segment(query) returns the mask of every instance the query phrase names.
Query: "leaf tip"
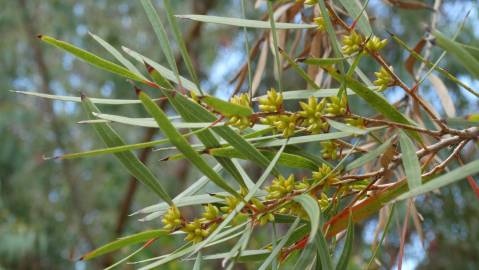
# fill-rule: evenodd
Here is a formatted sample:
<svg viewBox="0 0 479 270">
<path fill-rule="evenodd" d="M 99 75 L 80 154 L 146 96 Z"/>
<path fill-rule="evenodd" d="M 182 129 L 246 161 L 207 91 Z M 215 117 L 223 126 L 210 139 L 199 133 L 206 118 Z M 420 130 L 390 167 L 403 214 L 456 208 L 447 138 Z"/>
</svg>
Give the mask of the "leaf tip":
<svg viewBox="0 0 479 270">
<path fill-rule="evenodd" d="M 38 39 L 42 39 L 43 37 L 43 35 L 41 34 L 39 34 L 36 36 Z"/>
</svg>

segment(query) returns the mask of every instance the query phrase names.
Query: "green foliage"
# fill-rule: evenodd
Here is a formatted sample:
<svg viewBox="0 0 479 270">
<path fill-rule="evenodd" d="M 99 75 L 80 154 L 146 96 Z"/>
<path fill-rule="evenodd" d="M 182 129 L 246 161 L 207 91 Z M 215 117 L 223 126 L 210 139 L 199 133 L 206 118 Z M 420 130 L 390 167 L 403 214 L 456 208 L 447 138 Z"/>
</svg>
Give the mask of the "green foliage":
<svg viewBox="0 0 479 270">
<path fill-rule="evenodd" d="M 123 51 L 147 69 L 150 80 L 143 76 L 139 69 L 108 41 L 94 34 L 89 34 L 121 64 L 114 63 L 71 44 L 42 34 L 39 39 L 119 78 L 132 80 L 139 100 L 128 99 L 79 97 L 36 92 L 12 91 L 21 94 L 59 101 L 80 102 L 89 118 L 80 122 L 95 129 L 106 147 L 55 156 L 63 162 L 68 159 L 114 154 L 135 181 L 139 181 L 163 201 L 133 213 L 144 215 L 142 222 L 161 218 L 164 228 L 145 231 L 124 237 L 86 253 L 81 259 L 88 260 L 143 242 L 147 243 L 109 267 L 132 260 L 141 264 L 141 269 L 151 269 L 186 260 L 196 269 L 209 266 L 205 261 L 223 259 L 223 266 L 232 269 L 236 263 L 246 263 L 246 267 L 263 269 L 285 267 L 331 269 L 346 269 L 353 264 L 352 256 L 360 253 L 355 238 L 355 226 L 393 202 L 426 194 L 467 177 L 473 190 L 478 190 L 472 177 L 479 172 L 477 159 L 463 164 L 462 149 L 479 138 L 479 128 L 469 120 L 456 128 L 443 121 L 419 90 L 424 80 L 414 80 L 411 87 L 383 56 L 388 40 L 374 36 L 371 23 L 360 0 L 340 1 L 347 13 L 348 21 L 338 14 L 342 11 L 326 0 L 291 3 L 268 1 L 264 21 L 205 15 L 175 15 L 170 0 L 163 1 L 170 29 L 164 26 L 161 17 L 150 0 L 142 0 L 141 4 L 156 36 L 169 68 L 124 46 Z M 189 51 L 193 47 L 184 40 L 177 18 L 264 31 L 258 42 L 274 57 L 274 68 L 265 72 L 258 69 L 248 87 L 259 83 L 264 73 L 270 77 L 264 80 L 259 89 L 271 89 L 262 95 L 251 96 L 253 88 L 246 94 L 236 92 L 228 99 L 203 86 L 201 75 L 209 70 L 191 58 Z M 168 163 L 184 161 L 192 164 L 203 176 L 172 198 L 171 184 L 164 178 L 158 179 L 152 169 L 132 151 L 160 146 L 161 153 L 168 151 L 162 161 Z M 477 76 L 477 60 L 474 55 L 475 47 L 450 40 L 435 29 L 432 33 L 439 46 L 457 59 L 472 76 Z M 164 137 L 160 139 L 149 136 L 145 142 L 127 144 L 109 122 L 120 126 L 128 134 L 135 128 L 147 127 L 157 130 Z M 332 57 L 320 57 L 300 34 L 291 42 L 291 35 L 298 31 L 318 36 L 323 52 L 333 52 Z M 156 240 L 175 239 L 169 252 L 156 257 L 148 249 Z M 237 90 L 242 89 L 246 72 L 253 72 L 251 64 L 260 44 L 246 53 L 251 58 L 239 72 Z M 124 106 L 141 103 L 149 118 L 122 116 L 135 111 Z M 393 87 L 404 92 L 406 97 L 393 104 L 388 97 Z M 333 255 L 337 253 L 337 236 L 345 230 L 344 246 L 337 261 Z M 420 68 L 418 76 L 438 70 L 435 64 L 416 56 L 431 70 Z M 440 72 L 457 85 L 464 86 L 457 77 L 441 67 Z M 116 105 L 112 114 L 102 114 L 96 105 Z M 301 56 L 316 55 L 294 60 L 296 46 L 304 46 Z M 379 222 L 378 230 L 388 230 L 391 219 L 391 213 L 385 225 Z M 250 171 L 257 168 L 260 176 L 255 182 L 250 177 Z M 181 62 L 181 58 L 192 81 L 182 76 Z M 448 93 L 437 91 L 442 99 L 451 99 Z M 299 81 L 289 80 L 289 69 L 294 73 Z M 367 75 L 375 72 L 376 79 L 372 84 Z M 278 91 L 272 88 L 272 76 L 278 83 Z M 466 158 L 476 157 L 477 144 L 473 144 L 473 154 Z M 407 47 L 400 37 L 394 35 L 394 40 Z M 151 98 L 149 92 L 162 94 L 159 98 Z M 311 4 L 316 10 L 304 12 Z M 273 232 L 260 232 L 272 226 Z M 375 248 L 369 266 L 378 252 Z M 175 43 L 169 37 L 169 30 L 174 35 Z M 421 47 L 413 50 L 421 55 Z M 381 67 L 370 67 L 373 62 Z M 58 139 L 57 144 L 65 145 Z"/>
</svg>

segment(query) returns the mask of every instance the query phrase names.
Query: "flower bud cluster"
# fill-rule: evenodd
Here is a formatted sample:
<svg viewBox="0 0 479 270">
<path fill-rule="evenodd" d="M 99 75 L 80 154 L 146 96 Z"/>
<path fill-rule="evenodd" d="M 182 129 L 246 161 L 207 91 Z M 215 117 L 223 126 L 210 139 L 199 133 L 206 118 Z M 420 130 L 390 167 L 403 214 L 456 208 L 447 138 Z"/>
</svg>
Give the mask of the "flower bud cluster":
<svg viewBox="0 0 479 270">
<path fill-rule="evenodd" d="M 230 116 L 229 117 L 229 121 L 228 119 L 227 124 L 238 128 L 241 130 L 245 129 L 249 127 L 253 124 L 250 118 L 246 116 L 234 115 Z M 251 108 L 250 102 L 250 98 L 249 94 L 244 93 L 242 94 L 233 96 L 230 100 L 231 103 Z"/>
<path fill-rule="evenodd" d="M 383 91 L 394 83 L 394 80 L 388 71 L 383 67 L 381 67 L 380 70 L 374 73 L 377 79 L 373 82 L 373 84 L 379 87 L 378 91 Z M 389 68 L 392 69 L 392 67 Z"/>
</svg>

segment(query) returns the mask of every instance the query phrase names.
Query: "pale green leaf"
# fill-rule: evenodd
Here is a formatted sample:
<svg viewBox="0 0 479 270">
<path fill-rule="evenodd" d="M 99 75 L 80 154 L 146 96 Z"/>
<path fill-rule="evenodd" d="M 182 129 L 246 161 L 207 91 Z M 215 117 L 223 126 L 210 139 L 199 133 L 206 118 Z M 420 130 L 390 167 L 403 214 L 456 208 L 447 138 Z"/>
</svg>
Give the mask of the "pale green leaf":
<svg viewBox="0 0 479 270">
<path fill-rule="evenodd" d="M 205 103 L 216 111 L 226 116 L 234 116 L 232 115 L 244 116 L 248 117 L 249 116 L 253 113 L 252 109 L 249 107 L 244 106 L 225 101 L 219 98 L 212 96 L 203 96 L 199 98 L 201 99 L 200 100 Z"/>
<path fill-rule="evenodd" d="M 198 15 L 195 14 L 191 15 L 176 15 L 176 17 L 184 19 L 189 19 L 202 22 L 220 24 L 234 26 L 253 28 L 271 29 L 270 23 L 266 21 L 252 20 L 237 18 L 228 17 L 224 17 L 205 15 Z M 280 30 L 283 29 L 305 29 L 314 28 L 317 26 L 313 24 L 305 24 L 283 23 L 276 23 L 276 29 Z"/>
<path fill-rule="evenodd" d="M 139 97 L 148 113 L 153 116 L 162 131 L 172 144 L 188 158 L 194 165 L 214 182 L 218 186 L 233 195 L 239 197 L 239 194 L 234 189 L 230 187 L 224 179 L 211 168 L 205 160 L 191 147 L 189 143 L 173 125 L 170 121 L 167 116 L 155 102 L 151 100 L 148 95 L 143 92 L 139 92 Z"/>
<path fill-rule="evenodd" d="M 421 185 L 421 167 L 418 159 L 416 153 L 416 148 L 414 144 L 407 134 L 400 130 L 399 136 L 399 140 L 402 154 L 401 157 L 403 165 L 407 179 L 409 189 L 411 190 Z"/>
<path fill-rule="evenodd" d="M 474 161 L 470 162 L 463 166 L 457 168 L 445 174 L 428 181 L 428 182 L 413 189 L 403 194 L 396 199 L 395 201 L 402 200 L 420 195 L 435 190 L 463 179 L 468 176 L 472 176 L 479 173 L 479 159 Z"/>
<path fill-rule="evenodd" d="M 81 260 L 89 260 L 96 257 L 115 251 L 124 247 L 143 242 L 162 236 L 166 236 L 169 235 L 169 232 L 165 230 L 149 230 L 124 237 L 104 245 L 92 251 L 81 257 Z"/>
<path fill-rule="evenodd" d="M 123 151 L 125 152 L 116 153 L 115 155 L 122 164 L 128 171 L 130 174 L 147 186 L 164 200 L 171 205 L 172 201 L 170 197 L 163 188 L 158 180 L 153 174 L 148 167 L 147 167 L 130 151 Z M 105 123 L 99 123 L 95 124 L 92 124 L 95 129 L 105 144 L 109 147 L 123 146 L 125 144 L 123 140 L 109 124 Z M 84 109 L 87 113 L 89 118 L 93 118 L 93 112 L 100 113 L 97 107 L 85 97 L 82 97 L 82 104 Z"/>
<path fill-rule="evenodd" d="M 43 41 L 66 51 L 72 54 L 82 60 L 99 68 L 136 81 L 142 82 L 146 81 L 142 77 L 142 75 L 137 74 L 121 66 L 97 56 L 89 52 L 79 48 L 69 43 L 44 35 L 37 36 Z"/>
</svg>

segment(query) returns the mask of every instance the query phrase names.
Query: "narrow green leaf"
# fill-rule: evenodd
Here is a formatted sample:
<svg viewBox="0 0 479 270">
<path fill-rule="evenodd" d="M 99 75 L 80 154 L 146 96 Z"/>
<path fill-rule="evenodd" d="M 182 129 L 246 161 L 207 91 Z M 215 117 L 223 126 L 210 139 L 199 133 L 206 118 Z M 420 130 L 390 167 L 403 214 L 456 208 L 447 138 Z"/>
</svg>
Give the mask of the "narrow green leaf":
<svg viewBox="0 0 479 270">
<path fill-rule="evenodd" d="M 319 89 L 320 88 L 312 78 L 294 61 L 289 57 L 289 56 L 284 50 L 280 49 L 279 51 L 281 54 L 288 62 L 299 75 L 310 85 L 315 89 Z"/>
<path fill-rule="evenodd" d="M 117 115 L 107 114 L 96 114 L 95 112 L 94 116 L 100 119 L 107 120 L 113 122 L 125 124 L 133 126 L 149 127 L 156 128 L 160 128 L 156 122 L 153 118 L 134 118 Z M 208 128 L 213 122 L 201 123 L 203 122 L 178 122 L 176 121 L 171 123 L 177 128 Z M 170 118 L 169 116 L 169 120 L 177 119 L 176 117 Z M 223 125 L 224 123 L 219 122 L 218 125 Z M 89 123 L 84 121 L 83 123 Z"/>
<path fill-rule="evenodd" d="M 322 270 L 332 270 L 334 269 L 332 260 L 325 237 L 324 236 L 321 232 L 316 235 L 315 242 L 317 247 L 318 255 L 318 261 L 320 262 Z"/>
<path fill-rule="evenodd" d="M 168 98 L 170 102 L 178 113 L 188 122 L 212 122 L 218 120 L 215 116 L 197 103 L 182 95 L 173 95 L 171 91 L 162 90 L 163 92 Z M 257 163 L 258 165 L 266 168 L 270 161 L 256 149 L 256 148 L 228 126 L 215 126 L 211 129 L 228 142 L 233 147 L 239 150 L 249 159 Z M 210 133 L 207 139 L 211 141 L 208 145 L 200 136 L 200 134 L 197 135 L 206 147 L 218 147 L 220 146 L 215 137 Z M 155 69 L 150 70 L 150 74 L 156 82 L 160 75 Z M 278 173 L 276 169 L 272 171 L 277 175 Z M 221 163 L 223 167 L 226 164 Z"/>
<path fill-rule="evenodd" d="M 380 248 L 388 232 L 392 219 L 396 205 L 397 204 L 393 204 L 390 211 L 389 215 L 380 240 L 377 244 L 370 259 L 366 268 L 366 269 L 370 269 L 370 267 L 376 256 L 376 255 Z"/>
<path fill-rule="evenodd" d="M 361 135 L 366 134 L 368 131 L 365 129 L 364 129 L 349 125 L 339 122 L 329 119 L 327 119 L 327 121 L 331 127 L 332 127 L 340 131 L 348 132 L 352 134 L 356 134 Z"/>
<path fill-rule="evenodd" d="M 141 0 L 141 3 L 144 9 L 156 35 L 159 41 L 160 45 L 170 67 L 178 81 L 180 81 L 179 72 L 176 63 L 174 55 L 172 51 L 168 36 L 164 27 L 155 9 L 150 0 Z"/>
<path fill-rule="evenodd" d="M 198 252 L 197 257 L 194 264 L 193 269 L 194 270 L 199 270 L 201 269 L 201 265 L 203 260 L 203 257 L 201 253 L 202 252 Z"/>
<path fill-rule="evenodd" d="M 282 83 L 282 65 L 281 60 L 279 54 L 278 40 L 277 35 L 276 24 L 271 1 L 267 1 L 268 12 L 269 16 L 269 22 L 271 27 L 271 31 L 273 42 L 274 60 L 277 74 L 275 74 L 276 79 L 278 83 L 278 90 L 279 90 L 281 94 L 283 90 Z"/>
<path fill-rule="evenodd" d="M 234 189 L 230 187 L 224 179 L 211 168 L 207 162 L 203 160 L 199 154 L 191 147 L 189 143 L 175 128 L 166 115 L 156 103 L 146 94 L 140 91 L 139 93 L 139 97 L 148 113 L 153 116 L 156 122 L 157 122 L 165 136 L 169 138 L 170 142 L 190 160 L 194 165 L 214 182 L 218 186 L 236 197 L 240 197 L 238 193 Z"/>
<path fill-rule="evenodd" d="M 316 247 L 314 243 L 308 243 L 303 250 L 299 258 L 295 264 L 293 269 L 310 269 L 311 265 L 315 263 L 317 260 L 316 256 L 317 252 L 316 251 Z"/>
<path fill-rule="evenodd" d="M 199 95 L 201 94 L 199 90 L 195 84 L 189 80 L 179 75 L 179 80 L 174 72 L 158 63 L 147 57 L 142 55 L 137 52 L 130 49 L 126 47 L 122 47 L 123 51 L 128 54 L 136 60 L 143 64 L 146 63 L 151 66 L 165 78 L 168 80 L 173 82 L 177 84 L 181 84 L 184 88 L 195 93 L 195 94 Z"/>
<path fill-rule="evenodd" d="M 183 60 L 188 71 L 190 75 L 197 87 L 200 91 L 200 93 L 202 92 L 200 87 L 199 80 L 193 66 L 192 61 L 190 57 L 184 40 L 176 19 L 173 12 L 170 2 L 170 0 L 165 0 L 163 1 L 167 14 L 168 21 L 173 31 L 175 38 L 178 43 Z"/>
<path fill-rule="evenodd" d="M 394 138 L 394 137 L 395 136 L 391 137 L 385 142 L 378 147 L 373 149 L 374 150 L 369 151 L 365 154 L 351 162 L 346 166 L 346 171 L 347 171 L 360 167 L 365 164 L 375 159 L 376 158 L 386 150 L 389 146 Z"/>
<path fill-rule="evenodd" d="M 323 17 L 325 22 L 326 28 L 327 33 L 334 52 L 334 57 L 337 58 L 341 58 L 344 56 L 343 55 L 339 47 L 339 43 L 337 39 L 336 31 L 335 31 L 328 11 L 326 7 L 325 0 L 320 0 L 318 1 L 321 14 Z M 341 73 L 345 72 L 344 71 L 344 66 L 342 62 L 339 62 L 339 68 Z"/>
<path fill-rule="evenodd" d="M 310 57 L 312 58 L 299 59 L 299 61 L 309 65 L 318 65 L 322 67 L 325 67 L 339 63 L 340 63 L 348 59 L 349 58 L 316 58 Z"/>
<path fill-rule="evenodd" d="M 129 70 L 134 73 L 140 76 L 143 80 L 147 80 L 135 66 L 128 60 L 116 49 L 111 45 L 100 37 L 90 32 L 89 33 L 90 37 L 91 36 L 113 56 Z"/>
<path fill-rule="evenodd" d="M 152 172 L 130 151 L 126 151 L 124 152 L 116 153 L 115 155 L 122 164 L 128 171 L 130 174 L 147 186 L 165 201 L 169 204 L 173 204 L 171 199 Z M 126 145 L 118 133 L 107 123 L 97 123 L 92 125 L 105 144 L 109 147 L 113 147 Z M 82 104 L 84 109 L 87 113 L 89 118 L 93 119 L 93 112 L 100 113 L 98 109 L 88 98 L 83 96 L 82 99 Z"/>
<path fill-rule="evenodd" d="M 80 103 L 81 101 L 81 97 L 68 96 L 56 95 L 47 94 L 36 92 L 29 92 L 23 91 L 9 90 L 12 92 L 29 96 L 32 96 L 55 100 Z M 95 98 L 89 98 L 90 101 L 95 104 L 116 105 L 138 104 L 142 103 L 138 100 L 118 99 Z M 153 99 L 157 101 L 161 99 Z"/>
<path fill-rule="evenodd" d="M 296 219 L 290 226 L 288 230 L 284 236 L 281 240 L 273 249 L 267 258 L 266 258 L 258 269 L 259 270 L 266 270 L 279 253 L 289 238 L 291 236 L 298 225 L 300 220 L 300 218 L 296 218 Z"/>
<path fill-rule="evenodd" d="M 140 270 L 146 270 L 150 269 L 157 268 L 162 265 L 175 260 L 182 257 L 186 255 L 197 248 L 202 244 L 198 243 L 178 250 L 172 253 L 155 258 L 148 259 L 147 261 L 156 260 L 155 262 L 148 264 L 138 269 Z M 218 244 L 227 241 L 231 239 L 230 235 L 243 227 L 239 225 L 229 229 L 218 235 L 212 240 L 216 241 L 212 243 Z M 145 262 L 144 260 L 139 262 Z"/>
<path fill-rule="evenodd" d="M 315 162 L 305 157 L 299 155 L 287 153 L 283 153 L 280 157 L 278 164 L 288 167 L 293 168 L 302 168 L 306 169 L 317 170 L 318 164 Z M 247 160 L 247 157 L 237 150 L 231 147 L 226 147 L 224 148 L 219 148 L 209 149 L 207 154 L 218 157 L 233 158 L 243 159 Z M 260 150 L 261 153 L 269 159 L 272 159 L 276 153 L 275 151 L 265 150 Z M 180 154 L 169 157 L 168 160 L 176 160 L 184 158 L 185 155 Z"/>
<path fill-rule="evenodd" d="M 270 23 L 266 21 L 252 20 L 237 18 L 228 17 L 224 17 L 205 15 L 176 15 L 176 17 L 184 19 L 189 19 L 202 22 L 220 24 L 234 26 L 253 28 L 271 29 Z M 276 23 L 276 29 L 307 29 L 317 27 L 313 24 L 305 24 L 283 23 Z"/>
<path fill-rule="evenodd" d="M 384 115 L 388 119 L 400 123 L 415 126 L 409 120 L 392 105 L 381 95 L 375 91 L 370 89 L 358 81 L 350 77 L 340 75 L 335 72 L 329 72 L 336 80 L 341 81 L 345 80 L 347 85 L 359 96 L 365 101 L 374 109 Z M 408 134 L 418 141 L 422 141 L 418 134 L 413 131 L 407 131 Z"/>
<path fill-rule="evenodd" d="M 348 269 L 348 264 L 349 264 L 352 253 L 352 249 L 354 238 L 354 224 L 352 218 L 352 213 L 350 213 L 349 218 L 348 227 L 346 235 L 345 243 L 344 244 L 343 250 L 340 257 L 335 269 L 338 270 L 344 270 Z"/>
<path fill-rule="evenodd" d="M 409 189 L 411 190 L 421 185 L 421 167 L 418 159 L 416 155 L 416 148 L 414 144 L 407 134 L 400 130 L 399 136 L 399 140 L 402 154 L 401 156 L 405 172 L 407 179 Z"/>
<path fill-rule="evenodd" d="M 262 185 L 266 180 L 272 171 L 278 161 L 280 156 L 284 150 L 287 144 L 283 144 L 275 156 L 271 161 L 268 166 L 252 188 L 250 188 L 248 194 L 244 198 L 244 200 L 239 203 L 232 212 L 228 214 L 228 215 L 209 236 L 202 242 L 198 246 L 193 253 L 196 253 L 204 247 L 214 239 L 221 231 L 225 226 L 227 226 L 245 205 L 245 202 L 247 202 L 253 198 Z"/>
<path fill-rule="evenodd" d="M 363 8 L 360 1 L 358 0 L 340 0 L 341 3 L 343 7 L 344 7 L 351 17 L 354 20 L 359 17 L 357 24 L 358 24 L 359 29 L 362 33 L 363 35 L 368 36 L 372 35 L 372 29 L 368 19 L 368 16 L 366 12 Z"/>
<path fill-rule="evenodd" d="M 283 100 L 290 100 L 307 99 L 311 96 L 321 98 L 335 96 L 339 93 L 339 88 L 332 88 L 334 89 L 330 89 L 308 90 L 297 90 L 283 91 Z M 266 97 L 266 95 L 262 95 L 264 96 L 259 96 L 254 98 L 253 101 L 256 101 L 262 98 Z M 347 94 L 350 95 L 355 95 L 354 91 L 347 89 Z"/>
<path fill-rule="evenodd" d="M 195 194 L 207 184 L 209 180 L 206 176 L 202 176 L 184 190 L 173 199 L 176 206 L 181 207 L 181 202 L 187 199 L 185 198 L 191 196 Z M 129 215 L 132 216 L 138 214 L 142 214 L 149 213 L 157 211 L 166 211 L 169 207 L 167 204 L 162 202 L 157 204 L 146 207 L 135 212 Z M 217 172 L 221 171 L 222 167 L 218 164 L 212 169 Z"/>
<path fill-rule="evenodd" d="M 405 193 L 398 197 L 395 201 L 403 200 L 409 198 L 417 196 L 435 190 L 463 179 L 469 176 L 479 173 L 479 159 L 474 161 L 470 162 L 463 166 L 457 168 L 445 174 L 435 178 L 422 185 L 419 186 Z"/>
<path fill-rule="evenodd" d="M 242 116 L 246 116 L 246 117 L 250 116 L 253 112 L 251 108 L 237 104 L 234 104 L 213 96 L 203 96 L 199 99 L 211 107 L 216 111 L 226 116 L 235 115 Z"/>
<path fill-rule="evenodd" d="M 479 60 L 475 58 L 462 46 L 458 43 L 450 39 L 445 36 L 440 32 L 435 29 L 432 33 L 436 39 L 436 44 L 454 56 L 464 67 L 468 72 L 477 78 L 479 78 Z"/>
<path fill-rule="evenodd" d="M 162 236 L 165 236 L 169 235 L 169 232 L 165 230 L 149 230 L 124 237 L 104 245 L 88 253 L 80 258 L 82 260 L 89 260 L 102 255 L 115 251 L 124 247 L 143 242 Z"/>
<path fill-rule="evenodd" d="M 316 235 L 319 229 L 319 223 L 320 209 L 317 201 L 309 195 L 307 194 L 303 194 L 299 196 L 296 196 L 293 200 L 300 204 L 306 212 L 309 218 L 311 225 L 311 231 L 309 235 L 308 243 L 313 243 Z"/>
<path fill-rule="evenodd" d="M 258 250 L 244 250 L 238 258 L 239 263 L 240 262 L 246 262 L 261 261 L 265 259 L 271 251 L 266 249 L 260 249 Z M 226 252 L 222 253 L 208 255 L 206 255 L 202 258 L 205 260 L 215 260 L 229 258 L 230 253 L 229 252 Z"/>
<path fill-rule="evenodd" d="M 69 43 L 44 35 L 37 36 L 43 41 L 68 52 L 88 63 L 93 65 L 97 67 L 127 78 L 131 79 L 135 81 L 144 82 L 142 75 L 137 74 L 121 66 L 97 56 L 89 52 L 79 48 Z"/>
</svg>

